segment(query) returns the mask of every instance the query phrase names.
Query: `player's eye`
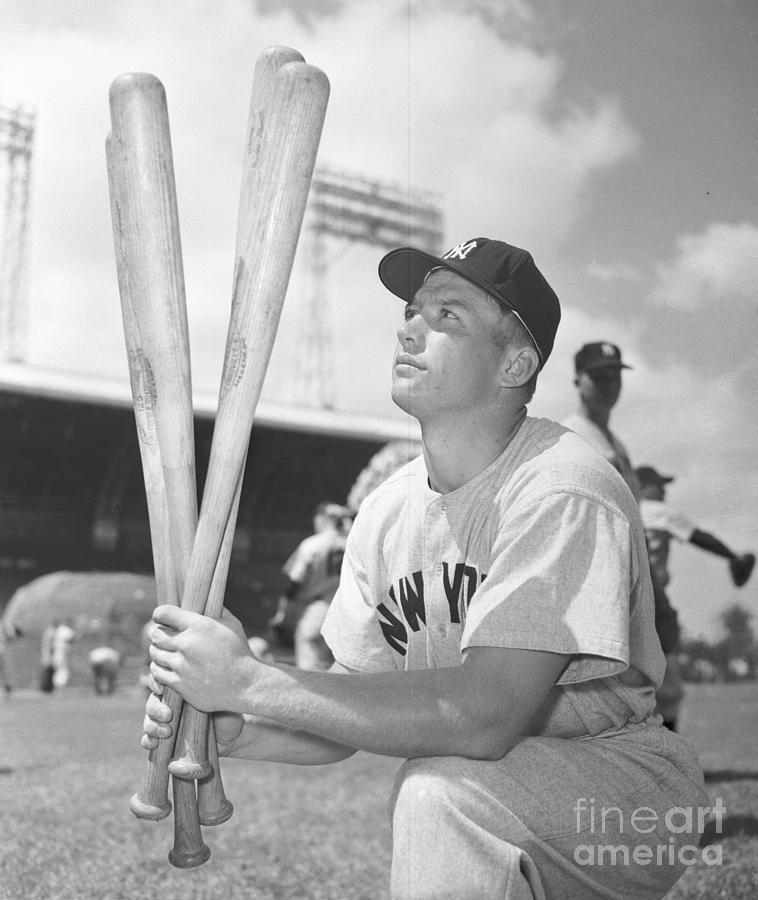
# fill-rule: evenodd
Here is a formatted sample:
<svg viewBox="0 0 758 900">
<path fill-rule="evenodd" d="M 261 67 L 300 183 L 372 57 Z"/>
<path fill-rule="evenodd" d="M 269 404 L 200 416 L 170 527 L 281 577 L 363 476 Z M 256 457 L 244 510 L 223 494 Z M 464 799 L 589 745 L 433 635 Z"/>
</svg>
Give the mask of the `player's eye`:
<svg viewBox="0 0 758 900">
<path fill-rule="evenodd" d="M 444 307 L 440 308 L 440 316 L 441 318 L 457 320 L 458 316 L 449 309 Z"/>
<path fill-rule="evenodd" d="M 409 304 L 407 304 L 404 311 L 404 319 L 407 321 L 413 318 L 417 314 L 417 309 Z"/>
</svg>

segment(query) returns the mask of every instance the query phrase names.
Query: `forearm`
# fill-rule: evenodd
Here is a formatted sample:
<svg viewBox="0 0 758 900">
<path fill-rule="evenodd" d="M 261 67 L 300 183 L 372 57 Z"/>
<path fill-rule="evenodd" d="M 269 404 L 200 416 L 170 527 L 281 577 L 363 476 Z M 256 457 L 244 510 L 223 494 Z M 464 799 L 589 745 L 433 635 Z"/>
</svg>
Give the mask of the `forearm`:
<svg viewBox="0 0 758 900">
<path fill-rule="evenodd" d="M 225 757 L 303 765 L 322 765 L 344 760 L 355 753 L 355 749 L 304 731 L 297 731 L 272 720 L 256 716 L 245 716 L 241 733 L 235 740 L 226 746 L 220 745 L 220 753 Z"/>
<path fill-rule="evenodd" d="M 355 748 L 378 754 L 408 758 L 424 756 L 453 755 L 486 758 L 493 756 L 490 727 L 497 731 L 497 744 L 504 752 L 520 735 L 518 716 L 511 717 L 512 733 L 506 734 L 508 723 L 499 715 L 491 724 L 488 720 L 489 706 L 478 701 L 482 688 L 460 667 L 427 670 L 343 675 L 303 671 L 271 665 L 260 671 L 254 683 L 240 694 L 238 711 L 272 720 L 281 726 L 322 738 L 330 745 Z"/>
<path fill-rule="evenodd" d="M 695 530 L 689 539 L 691 543 L 699 548 L 728 559 L 734 558 L 735 554 L 729 548 L 713 535 L 707 532 Z"/>
</svg>

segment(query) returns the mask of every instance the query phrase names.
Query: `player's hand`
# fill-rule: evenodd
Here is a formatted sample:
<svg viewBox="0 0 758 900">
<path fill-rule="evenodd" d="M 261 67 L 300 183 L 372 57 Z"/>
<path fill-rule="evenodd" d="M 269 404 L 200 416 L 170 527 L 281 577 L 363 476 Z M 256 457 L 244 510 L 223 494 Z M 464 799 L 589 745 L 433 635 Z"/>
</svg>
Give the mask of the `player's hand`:
<svg viewBox="0 0 758 900">
<path fill-rule="evenodd" d="M 731 578 L 734 585 L 738 587 L 744 586 L 749 579 L 755 566 L 756 558 L 753 553 L 745 553 L 730 559 L 728 564 Z"/>
<path fill-rule="evenodd" d="M 242 731 L 244 723 L 243 716 L 239 714 L 230 712 L 216 712 L 213 716 L 213 720 L 219 755 L 224 756 L 228 755 Z"/>
<path fill-rule="evenodd" d="M 242 711 L 242 697 L 256 679 L 256 670 L 262 665 L 252 656 L 240 624 L 228 612 L 223 620 L 218 620 L 173 606 L 166 605 L 157 607 L 153 614 L 154 627 L 150 631 L 151 674 L 157 683 L 177 690 L 185 700 L 198 709 L 207 712 L 223 710 Z"/>
<path fill-rule="evenodd" d="M 152 690 L 146 702 L 145 713 L 143 721 L 143 732 L 140 743 L 144 749 L 151 750 L 155 748 L 161 739 L 169 738 L 173 733 L 172 710 L 162 699 L 161 695 L 163 690 L 162 685 L 157 684 L 150 675 L 148 687 Z"/>
</svg>

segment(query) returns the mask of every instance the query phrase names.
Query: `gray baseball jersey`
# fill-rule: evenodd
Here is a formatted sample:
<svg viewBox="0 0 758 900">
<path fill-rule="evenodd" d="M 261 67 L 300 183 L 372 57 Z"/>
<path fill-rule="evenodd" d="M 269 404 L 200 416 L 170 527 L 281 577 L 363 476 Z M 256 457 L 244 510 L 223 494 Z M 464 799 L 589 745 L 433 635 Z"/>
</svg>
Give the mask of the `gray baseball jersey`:
<svg viewBox="0 0 758 900">
<path fill-rule="evenodd" d="M 572 737 L 624 729 L 643 723 L 654 709 L 654 691 L 663 677 L 664 659 L 655 630 L 652 588 L 639 509 L 620 476 L 574 433 L 549 420 L 528 417 L 502 455 L 475 478 L 446 496 L 431 489 L 422 457 L 403 467 L 364 501 L 348 539 L 339 586 L 322 631 L 337 661 L 361 672 L 460 665 L 466 648 L 492 646 L 549 651 L 571 655 L 571 662 L 548 697 L 541 719 L 543 735 Z"/>
</svg>

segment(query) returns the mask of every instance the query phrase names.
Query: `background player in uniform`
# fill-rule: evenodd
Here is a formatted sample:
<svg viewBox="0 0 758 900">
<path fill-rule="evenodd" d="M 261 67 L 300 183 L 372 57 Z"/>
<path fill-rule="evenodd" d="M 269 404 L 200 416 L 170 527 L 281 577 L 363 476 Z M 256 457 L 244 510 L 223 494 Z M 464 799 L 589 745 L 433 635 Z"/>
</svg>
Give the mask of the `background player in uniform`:
<svg viewBox="0 0 758 900">
<path fill-rule="evenodd" d="M 113 694 L 116 688 L 118 677 L 118 673 L 122 663 L 122 653 L 110 646 L 104 645 L 92 649 L 88 655 L 88 661 L 92 672 L 94 689 L 96 694 Z"/>
<path fill-rule="evenodd" d="M 574 384 L 577 388 L 579 403 L 578 411 L 564 420 L 563 424 L 581 436 L 620 473 L 636 500 L 640 500 L 640 485 L 625 445 L 610 428 L 611 413 L 620 396 L 622 385 L 622 369 L 632 369 L 622 361 L 622 355 L 618 346 L 608 341 L 601 341 L 584 344 L 574 356 L 575 372 Z M 651 577 L 654 591 L 656 631 L 667 659 L 675 667 L 674 655 L 679 639 L 679 627 L 676 613 L 671 604 L 663 582 L 657 576 L 656 570 L 651 566 Z"/>
<path fill-rule="evenodd" d="M 756 561 L 753 553 L 737 554 L 711 533 L 697 527 L 693 521 L 666 502 L 666 486 L 674 480 L 672 476 L 661 475 L 653 466 L 645 465 L 635 469 L 641 492 L 640 509 L 646 533 L 648 551 L 651 567 L 657 580 L 664 588 L 668 586 L 670 578 L 668 567 L 670 544 L 672 538 L 683 543 L 688 543 L 723 558 L 727 561 L 730 578 L 735 586 L 740 587 L 747 583 Z M 684 690 L 674 647 L 667 653 L 667 667 L 665 679 L 658 693 L 658 710 L 668 727 L 675 730 Z"/>
<path fill-rule="evenodd" d="M 502 242 L 478 238 L 459 244 L 441 258 L 408 247 L 390 252 L 380 263 L 380 278 L 406 305 L 393 363 L 393 400 L 420 421 L 424 452 L 364 499 L 348 539 L 340 584 L 323 629 L 336 661 L 328 673 L 261 664 L 250 655 L 238 622 L 227 614 L 222 622 L 162 605 L 154 612 L 150 667 L 157 686 L 170 685 L 200 709 L 233 711 L 215 717 L 223 755 L 304 764 L 339 761 L 360 750 L 403 758 L 392 795 L 393 847 L 391 889 L 393 898 L 476 899 L 660 898 L 683 871 L 677 849 L 697 843 L 697 836 L 665 829 L 665 812 L 708 802 L 692 746 L 653 716 L 655 691 L 665 664 L 654 629 L 652 593 L 639 509 L 619 475 L 570 430 L 525 413 L 540 369 L 550 354 L 560 314 L 558 299 L 528 253 Z M 586 851 L 599 843 L 634 848 L 651 844 L 652 858 L 622 866 L 587 865 Z M 146 704 L 145 747 L 171 734 L 170 711 L 155 695 Z M 599 834 L 593 815 L 603 807 L 631 813 L 639 807 L 659 824 L 643 835 L 612 814 Z"/>
<path fill-rule="evenodd" d="M 579 410 L 564 420 L 563 424 L 581 436 L 617 469 L 632 491 L 635 498 L 639 499 L 639 487 L 625 444 L 610 430 L 610 415 L 620 396 L 622 384 L 621 370 L 632 368 L 622 362 L 620 349 L 615 344 L 603 341 L 585 344 L 574 356 L 575 372 L 574 383 L 578 390 Z"/>
<path fill-rule="evenodd" d="M 270 624 L 273 629 L 279 628 L 290 617 L 295 619 L 294 633 L 295 663 L 299 668 L 310 670 L 327 670 L 333 662 L 333 657 L 321 634 L 321 628 L 331 601 L 338 586 L 340 570 L 345 549 L 346 525 L 350 518 L 350 512 L 345 506 L 325 501 L 317 506 L 313 517 L 314 534 L 302 541 L 282 568 L 288 580 L 288 585 L 279 601 L 277 611 Z"/>
</svg>

